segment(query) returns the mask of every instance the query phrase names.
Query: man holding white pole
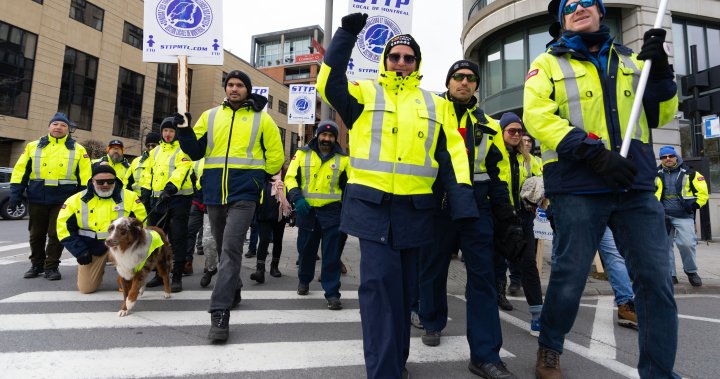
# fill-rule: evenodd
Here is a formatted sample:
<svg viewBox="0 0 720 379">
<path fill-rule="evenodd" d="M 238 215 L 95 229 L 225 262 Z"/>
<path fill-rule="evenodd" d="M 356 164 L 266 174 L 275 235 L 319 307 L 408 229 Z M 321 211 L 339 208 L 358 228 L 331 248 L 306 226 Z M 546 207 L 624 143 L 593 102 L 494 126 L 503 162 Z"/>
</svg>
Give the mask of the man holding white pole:
<svg viewBox="0 0 720 379">
<path fill-rule="evenodd" d="M 553 206 L 556 229 L 556 260 L 552 267 L 541 319 L 541 328 L 535 374 L 539 378 L 561 378 L 559 355 L 563 352 L 564 337 L 572 328 L 590 267 L 606 225 L 612 229 L 619 249 L 625 252 L 626 263 L 632 279 L 639 330 L 639 356 L 638 369 L 640 377 L 666 378 L 677 377 L 673 370 L 677 346 L 678 321 L 668 264 L 662 206 L 654 196 L 655 159 L 649 140 L 650 129 L 671 122 L 677 110 L 677 89 L 663 44 L 666 31 L 660 28 L 667 0 L 661 3 L 656 27 L 646 32 L 640 54 L 614 42 L 606 25 L 600 24 L 606 12 L 602 0 L 553 0 L 548 7 L 550 14 L 558 18 L 563 30 L 561 38 L 531 64 L 524 88 L 524 122 L 530 133 L 542 143 L 545 191 Z M 637 92 L 640 72 L 652 60 L 646 92 Z M 630 136 L 627 158 L 620 154 L 622 139 L 629 124 L 634 127 Z M 629 120 L 635 96 L 642 99 L 642 111 L 635 122 Z"/>
</svg>

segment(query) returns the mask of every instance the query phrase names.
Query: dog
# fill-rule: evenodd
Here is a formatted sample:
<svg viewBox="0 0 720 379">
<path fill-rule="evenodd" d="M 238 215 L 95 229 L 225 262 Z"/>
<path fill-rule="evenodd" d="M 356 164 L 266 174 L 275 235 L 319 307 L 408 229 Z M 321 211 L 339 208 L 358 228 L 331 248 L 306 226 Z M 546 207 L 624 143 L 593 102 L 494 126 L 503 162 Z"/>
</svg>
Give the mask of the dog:
<svg viewBox="0 0 720 379">
<path fill-rule="evenodd" d="M 123 217 L 112 222 L 108 229 L 109 234 L 105 242 L 111 258 L 114 262 L 118 273 L 118 283 L 122 286 L 123 300 L 121 308 L 118 313 L 119 317 L 126 316 L 136 304 L 138 297 L 144 292 L 146 277 L 152 270 L 156 269 L 163 282 L 164 295 L 166 299 L 171 297 L 170 280 L 170 275 L 173 257 L 172 249 L 165 233 L 159 228 L 151 226 L 143 227 L 142 222 L 135 218 Z M 152 241 L 151 232 L 156 232 L 164 244 L 154 249 L 148 256 Z"/>
</svg>

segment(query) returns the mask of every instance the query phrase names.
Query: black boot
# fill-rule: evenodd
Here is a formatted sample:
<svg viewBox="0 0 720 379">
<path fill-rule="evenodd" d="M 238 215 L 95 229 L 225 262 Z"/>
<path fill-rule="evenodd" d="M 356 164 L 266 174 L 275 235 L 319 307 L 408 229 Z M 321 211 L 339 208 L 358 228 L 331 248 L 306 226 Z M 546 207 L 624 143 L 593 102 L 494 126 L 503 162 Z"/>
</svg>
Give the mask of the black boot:
<svg viewBox="0 0 720 379">
<path fill-rule="evenodd" d="M 228 339 L 229 333 L 229 324 L 230 310 L 216 310 L 211 312 L 211 325 L 208 337 L 211 341 L 216 342 L 224 342 Z"/>
<path fill-rule="evenodd" d="M 282 276 L 281 272 L 279 270 L 278 265 L 279 267 L 279 262 L 274 260 L 271 263 L 270 271 L 270 275 L 277 278 Z"/>
<path fill-rule="evenodd" d="M 155 277 L 146 283 L 146 287 L 150 288 L 157 287 L 163 285 L 163 282 L 160 276 L 155 271 Z"/>
<path fill-rule="evenodd" d="M 217 269 L 213 269 L 215 270 L 210 270 L 205 272 L 202 277 L 200 281 L 200 283 L 201 287 L 205 288 L 206 287 L 210 284 L 212 277 L 213 276 L 217 273 Z"/>
<path fill-rule="evenodd" d="M 172 278 L 171 283 L 171 292 L 175 293 L 182 292 L 183 288 L 182 287 L 182 279 L 184 268 L 185 262 L 175 262 L 173 268 Z"/>
<path fill-rule="evenodd" d="M 30 269 L 24 273 L 24 278 L 35 278 L 39 276 L 40 274 L 44 272 L 44 268 L 43 265 L 32 265 Z"/>
<path fill-rule="evenodd" d="M 512 311 L 514 308 L 507 298 L 505 292 L 507 283 L 505 279 L 499 279 L 501 280 L 496 280 L 497 302 L 499 308 L 506 311 Z"/>
<path fill-rule="evenodd" d="M 256 281 L 260 284 L 264 283 L 265 279 L 265 264 L 263 263 L 258 263 L 257 265 L 256 272 L 255 272 L 250 275 L 250 279 Z"/>
</svg>

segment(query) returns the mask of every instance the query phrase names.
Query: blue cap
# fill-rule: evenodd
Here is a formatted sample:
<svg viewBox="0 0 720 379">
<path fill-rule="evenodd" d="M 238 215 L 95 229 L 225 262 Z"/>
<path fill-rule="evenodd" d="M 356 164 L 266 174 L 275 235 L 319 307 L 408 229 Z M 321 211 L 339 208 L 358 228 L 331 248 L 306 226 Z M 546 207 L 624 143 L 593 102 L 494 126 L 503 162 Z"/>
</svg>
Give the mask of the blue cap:
<svg viewBox="0 0 720 379">
<path fill-rule="evenodd" d="M 672 146 L 664 146 L 660 148 L 659 153 L 659 157 L 661 157 L 667 155 L 673 155 L 677 157 L 678 155 L 674 147 Z"/>
<path fill-rule="evenodd" d="M 512 112 L 505 112 L 501 117 L 499 122 L 502 129 L 504 130 L 509 124 L 514 123 L 519 123 L 524 129 L 524 125 L 522 119 L 514 113 Z"/>
<path fill-rule="evenodd" d="M 49 123 L 50 124 L 57 121 L 65 123 L 68 127 L 71 125 L 71 122 L 65 114 L 61 112 L 57 112 L 51 119 Z"/>
</svg>

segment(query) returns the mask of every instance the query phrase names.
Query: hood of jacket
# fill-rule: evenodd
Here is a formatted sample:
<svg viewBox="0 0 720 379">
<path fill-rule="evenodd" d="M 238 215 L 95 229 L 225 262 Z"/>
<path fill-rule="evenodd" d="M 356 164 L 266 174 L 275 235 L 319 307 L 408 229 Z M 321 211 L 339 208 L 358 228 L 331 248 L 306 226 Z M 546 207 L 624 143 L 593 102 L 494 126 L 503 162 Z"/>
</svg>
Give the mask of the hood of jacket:
<svg viewBox="0 0 720 379">
<path fill-rule="evenodd" d="M 386 43 L 379 63 L 378 82 L 380 84 L 386 89 L 396 94 L 403 90 L 411 90 L 419 87 L 422 76 L 420 73 L 420 68 L 422 64 L 422 60 L 419 61 L 417 69 L 407 76 L 405 77 L 394 71 L 387 71 L 385 65 L 385 60 L 382 58 L 386 56 L 388 47 Z"/>
</svg>

